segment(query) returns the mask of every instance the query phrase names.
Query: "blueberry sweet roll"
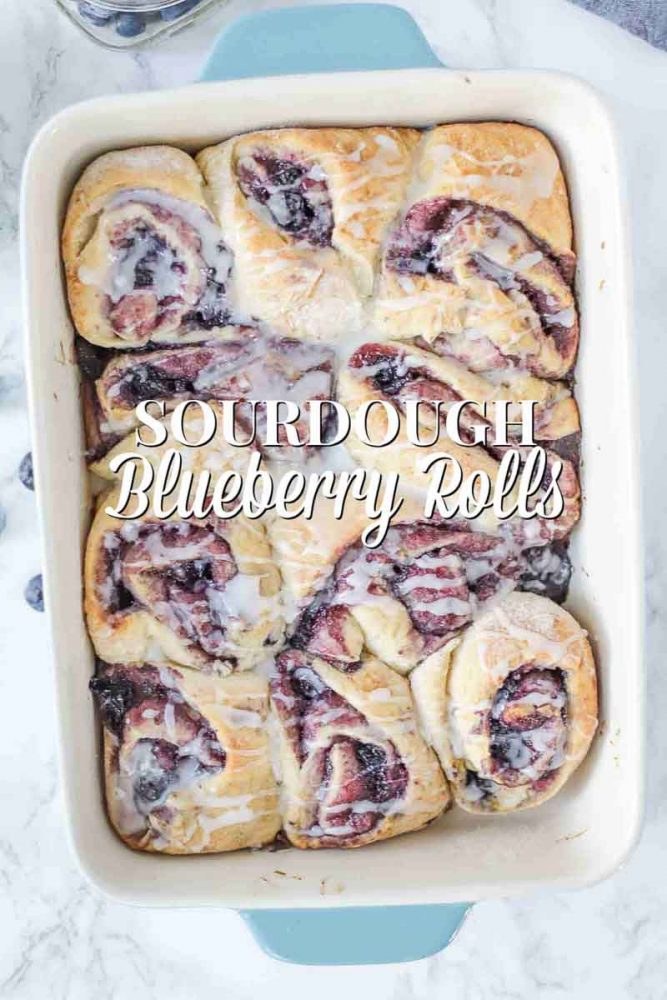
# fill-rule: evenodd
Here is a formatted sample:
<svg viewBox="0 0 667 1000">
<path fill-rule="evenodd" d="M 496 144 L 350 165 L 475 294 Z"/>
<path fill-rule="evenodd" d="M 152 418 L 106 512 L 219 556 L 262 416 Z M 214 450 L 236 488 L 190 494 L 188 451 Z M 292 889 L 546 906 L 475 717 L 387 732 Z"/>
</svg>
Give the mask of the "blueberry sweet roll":
<svg viewBox="0 0 667 1000">
<path fill-rule="evenodd" d="M 594 659 L 585 633 L 569 613 L 545 598 L 526 593 L 513 593 L 488 609 L 461 638 L 455 640 L 422 663 L 410 678 L 425 734 L 437 752 L 449 780 L 457 803 L 470 812 L 506 812 L 538 805 L 558 792 L 586 756 L 597 725 L 597 686 Z"/>
<path fill-rule="evenodd" d="M 407 504 L 378 547 L 369 549 L 360 540 L 365 518 L 352 504 L 343 522 L 334 521 L 330 508 L 323 504 L 311 520 L 278 521 L 269 528 L 276 558 L 284 578 L 286 590 L 297 610 L 289 629 L 290 644 L 349 673 L 357 671 L 365 655 L 376 656 L 395 670 L 406 673 L 469 625 L 489 601 L 521 586 L 528 588 L 535 584 L 534 549 L 520 546 L 510 530 L 493 533 L 473 529 L 470 521 L 423 521 L 423 513 Z M 542 565 L 541 586 L 547 590 L 555 577 L 566 590 L 570 565 L 566 552 L 551 548 L 551 566 Z"/>
<path fill-rule="evenodd" d="M 105 512 L 105 505 L 115 506 L 116 494 L 105 496 L 93 523 L 87 542 L 85 564 L 85 607 L 89 633 L 98 656 L 113 663 L 158 662 L 165 660 L 219 674 L 248 669 L 266 661 L 282 634 L 281 582 L 262 523 L 239 514 L 225 521 L 215 516 L 182 520 L 176 515 L 160 521 L 150 509 L 143 517 L 123 521 Z"/>
<path fill-rule="evenodd" d="M 339 399 L 353 415 L 363 406 L 380 400 L 401 413 L 400 433 L 389 448 L 369 446 L 353 429 L 345 444 L 359 461 L 384 473 L 397 469 L 409 484 L 426 489 L 434 473 L 420 473 L 419 464 L 439 453 L 448 454 L 459 463 L 463 477 L 483 471 L 495 488 L 503 455 L 510 449 L 518 451 L 520 469 L 526 463 L 533 446 L 521 444 L 521 402 L 534 401 L 533 438 L 545 451 L 545 465 L 540 488 L 530 498 L 531 507 L 544 497 L 558 463 L 561 467 L 557 484 L 563 496 L 563 512 L 554 519 L 536 518 L 517 527 L 526 538 L 532 536 L 536 543 L 567 537 L 580 516 L 580 490 L 578 474 L 580 426 L 577 406 L 568 384 L 540 379 L 522 371 L 504 370 L 484 375 L 472 372 L 455 359 L 438 357 L 415 346 L 393 342 L 365 343 L 351 355 L 339 378 Z M 370 411 L 365 424 L 371 441 L 384 441 L 390 429 L 386 409 L 375 405 Z M 496 422 L 498 404 L 506 404 L 508 445 L 497 444 L 497 433 L 505 426 Z M 455 421 L 455 430 L 450 435 L 447 420 L 453 407 L 464 402 Z M 418 433 L 422 446 L 416 447 L 408 436 L 406 414 L 411 413 L 411 435 Z M 516 489 L 508 494 L 502 508 L 509 511 L 518 498 Z M 455 473 L 448 469 L 447 484 Z"/>
<path fill-rule="evenodd" d="M 221 679 L 169 665 L 101 664 L 90 685 L 100 710 L 104 732 L 104 761 L 107 809 L 113 827 L 130 848 L 172 854 L 220 852 L 264 845 L 272 841 L 280 828 L 277 788 L 272 767 L 267 736 L 268 696 L 267 682 L 250 673 Z"/>
<path fill-rule="evenodd" d="M 247 134 L 203 151 L 197 158 L 215 200 L 224 235 L 235 255 L 239 302 L 243 310 L 287 335 L 332 341 L 361 327 L 363 302 L 372 292 L 381 243 L 404 197 L 418 134 L 412 130 L 388 128 L 358 129 L 284 129 Z"/>
<path fill-rule="evenodd" d="M 62 248 L 70 306 L 75 326 L 84 339 L 107 348 L 139 348 L 150 342 L 167 343 L 206 339 L 229 323 L 232 312 L 229 293 L 232 258 L 205 198 L 203 181 L 195 162 L 184 151 L 164 146 L 152 146 L 107 153 L 96 160 L 84 171 L 71 196 L 63 231 Z"/>
<path fill-rule="evenodd" d="M 473 123 L 440 126 L 427 134 L 421 147 L 408 206 L 388 240 L 383 258 L 376 314 L 378 324 L 390 337 L 416 338 L 438 353 L 457 358 L 476 372 L 516 366 L 546 378 L 563 378 L 574 365 L 578 343 L 578 321 L 572 287 L 574 260 L 567 192 L 556 152 L 545 135 L 533 129 L 510 123 Z"/>
<path fill-rule="evenodd" d="M 291 843 L 300 848 L 356 847 L 419 829 L 438 816 L 449 803 L 448 788 L 433 752 L 426 746 L 417 726 L 408 682 L 376 659 L 366 659 L 354 675 L 345 675 L 323 661 L 289 648 L 279 655 L 271 682 L 271 699 L 278 722 L 282 781 L 282 807 L 284 828 Z"/>
<path fill-rule="evenodd" d="M 241 430 L 240 440 L 247 440 L 254 425 L 257 445 L 263 445 L 266 437 L 266 400 L 289 400 L 299 406 L 301 415 L 295 426 L 301 441 L 308 442 L 308 404 L 313 400 L 332 399 L 334 377 L 333 352 L 323 345 L 263 334 L 241 327 L 228 337 L 209 342 L 146 350 L 139 353 L 119 353 L 106 363 L 94 382 L 94 391 L 88 416 L 89 444 L 92 455 L 98 458 L 138 423 L 135 407 L 148 400 L 158 400 L 168 412 L 185 400 L 222 402 L 235 400 L 237 422 Z M 308 452 L 308 448 L 289 447 L 288 442 L 280 441 L 271 450 L 271 457 L 294 459 Z"/>
</svg>

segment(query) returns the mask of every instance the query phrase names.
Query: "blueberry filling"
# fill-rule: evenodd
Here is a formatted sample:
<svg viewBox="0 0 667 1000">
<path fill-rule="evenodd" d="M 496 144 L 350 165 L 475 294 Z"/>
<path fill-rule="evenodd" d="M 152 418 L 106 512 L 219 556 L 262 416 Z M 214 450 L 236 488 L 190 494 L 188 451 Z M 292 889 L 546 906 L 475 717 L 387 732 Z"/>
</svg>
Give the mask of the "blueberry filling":
<svg viewBox="0 0 667 1000">
<path fill-rule="evenodd" d="M 294 692 L 298 697 L 307 701 L 313 701 L 327 690 L 326 686 L 315 671 L 308 667 L 302 667 L 294 670 L 291 678 L 291 682 Z"/>
<path fill-rule="evenodd" d="M 171 787 L 177 782 L 178 750 L 177 745 L 160 739 L 141 739 L 135 746 L 136 751 L 135 774 L 135 803 L 140 812 L 148 812 L 164 803 Z"/>
<path fill-rule="evenodd" d="M 205 289 L 197 304 L 196 308 L 187 314 L 184 318 L 184 322 L 197 328 L 209 331 L 215 328 L 224 326 L 229 323 L 232 316 L 227 304 L 225 285 L 215 279 L 213 269 L 208 270 Z"/>
<path fill-rule="evenodd" d="M 94 380 L 100 377 L 108 363 L 109 355 L 109 351 L 91 343 L 80 336 L 77 335 L 75 345 L 78 364 L 83 376 L 88 380 Z"/>
<path fill-rule="evenodd" d="M 159 694 L 164 695 L 164 688 L 157 687 L 148 673 L 145 681 L 137 681 L 129 671 L 118 670 L 112 673 L 101 673 L 92 678 L 89 685 L 98 705 L 104 726 L 117 737 L 121 736 L 126 716 L 131 709 L 141 702 Z"/>
<path fill-rule="evenodd" d="M 489 719 L 491 765 L 496 782 L 509 786 L 532 783 L 541 779 L 563 763 L 567 736 L 567 694 L 564 675 L 560 669 L 548 669 L 530 665 L 512 671 L 495 695 Z"/>
<path fill-rule="evenodd" d="M 476 772 L 466 768 L 465 775 L 464 796 L 468 801 L 475 802 L 482 802 L 487 801 L 493 798 L 497 790 L 495 783 L 492 780 L 483 778 Z"/>
<path fill-rule="evenodd" d="M 211 562 L 205 559 L 200 559 L 177 563 L 166 571 L 164 575 L 170 580 L 182 585 L 187 589 L 195 593 L 205 590 L 213 580 L 213 568 Z"/>
<path fill-rule="evenodd" d="M 124 373 L 121 381 L 117 383 L 119 392 L 125 399 L 140 401 L 155 398 L 171 397 L 185 393 L 190 393 L 193 389 L 192 379 L 182 375 L 174 374 L 148 362 L 138 362 L 135 366 Z"/>
<path fill-rule="evenodd" d="M 204 760 L 193 751 L 190 743 L 180 745 L 161 738 L 140 738 L 135 744 L 129 756 L 127 768 L 132 777 L 134 792 L 134 803 L 139 813 L 146 815 L 162 808 L 170 794 L 222 769 L 225 765 L 226 755 L 209 726 L 205 722 L 196 735 Z"/>
<path fill-rule="evenodd" d="M 464 250 L 468 253 L 471 264 L 481 276 L 494 281 L 504 290 L 512 290 L 518 273 L 513 269 L 502 265 L 484 254 L 484 249 L 473 250 L 465 229 L 471 225 L 483 230 L 487 243 L 499 238 L 526 245 L 526 249 L 537 251 L 549 261 L 565 284 L 570 284 L 570 275 L 563 262 L 552 254 L 548 246 L 527 232 L 519 221 L 507 213 L 463 199 L 434 198 L 414 204 L 390 241 L 386 255 L 387 266 L 394 271 L 418 274 L 430 274 L 445 280 L 454 280 L 449 262 L 457 252 Z"/>
<path fill-rule="evenodd" d="M 389 761 L 387 752 L 381 747 L 376 744 L 357 742 L 355 746 L 355 752 L 366 786 L 369 800 L 376 803 L 384 803 L 400 797 L 404 794 L 408 778 L 407 771 L 404 764 L 399 760 Z"/>
<path fill-rule="evenodd" d="M 331 246 L 334 225 L 332 204 L 324 172 L 320 167 L 289 158 L 280 158 L 267 151 L 258 151 L 254 155 L 241 158 L 237 166 L 238 183 L 243 194 L 266 208 L 275 224 L 290 236 L 316 247 Z"/>
<path fill-rule="evenodd" d="M 403 411 L 408 401 L 438 404 L 438 413 L 441 420 L 445 419 L 451 404 L 461 401 L 462 397 L 447 383 L 439 380 L 425 367 L 411 361 L 409 355 L 399 349 L 376 344 L 365 344 L 350 357 L 349 366 L 369 383 L 377 391 L 393 399 Z M 476 426 L 488 423 L 481 417 L 466 407 L 460 414 L 458 423 L 460 436 L 465 443 L 473 444 Z"/>
<path fill-rule="evenodd" d="M 104 292 L 108 320 L 114 332 L 123 339 L 145 342 L 161 332 L 176 332 L 179 328 L 209 330 L 227 324 L 230 314 L 226 299 L 226 284 L 232 265 L 231 256 L 208 212 L 197 206 L 149 189 L 121 191 L 111 202 L 105 217 L 105 238 L 108 242 L 109 267 L 101 284 L 96 270 L 81 267 L 80 275 L 82 282 L 96 285 Z"/>
<path fill-rule="evenodd" d="M 143 400 L 156 399 L 171 403 L 192 398 L 220 401 L 229 399 L 237 402 L 236 414 L 243 431 L 251 432 L 255 425 L 257 442 L 261 447 L 266 437 L 266 399 L 292 399 L 303 407 L 296 428 L 301 440 L 308 440 L 309 416 L 307 404 L 312 400 L 329 400 L 333 393 L 333 353 L 329 347 L 261 335 L 256 331 L 244 330 L 244 339 L 188 345 L 181 345 L 116 356 L 96 381 L 94 399 L 89 403 L 88 442 L 102 452 L 104 440 L 113 432 L 114 424 L 123 432 L 128 426 L 125 416 Z M 292 458 L 302 458 L 309 448 L 292 449 L 279 432 L 279 446 L 272 449 L 272 456 L 279 457 L 281 452 Z M 326 436 L 335 421 L 331 408 L 324 407 L 322 415 L 322 433 Z"/>
</svg>

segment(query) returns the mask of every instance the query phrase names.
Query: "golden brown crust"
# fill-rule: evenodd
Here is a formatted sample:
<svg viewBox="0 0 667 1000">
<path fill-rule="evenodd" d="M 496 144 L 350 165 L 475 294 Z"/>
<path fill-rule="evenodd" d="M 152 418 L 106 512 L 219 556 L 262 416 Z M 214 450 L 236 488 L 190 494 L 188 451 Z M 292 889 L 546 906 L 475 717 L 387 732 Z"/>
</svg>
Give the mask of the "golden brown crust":
<svg viewBox="0 0 667 1000">
<path fill-rule="evenodd" d="M 178 148 L 166 146 L 146 146 L 106 153 L 94 160 L 85 170 L 75 185 L 69 203 L 62 236 L 62 247 L 66 265 L 71 266 L 83 250 L 91 235 L 90 228 L 95 216 L 116 191 L 138 188 L 153 188 L 185 201 L 192 201 L 206 208 L 202 177 L 192 157 Z"/>
<path fill-rule="evenodd" d="M 382 748 L 392 744 L 409 773 L 405 795 L 390 806 L 374 828 L 360 835 L 342 835 L 340 846 L 352 848 L 420 829 L 443 812 L 450 802 L 447 784 L 432 751 L 425 744 L 419 732 L 408 682 L 380 661 L 372 658 L 364 661 L 359 670 L 346 674 L 317 659 L 311 661 L 312 668 L 325 684 L 365 718 L 365 724 L 337 723 L 333 712 L 331 720 L 322 724 L 309 744 L 309 753 L 305 761 L 299 761 L 284 725 L 279 725 L 283 787 L 283 819 L 286 834 L 293 845 L 300 848 L 333 847 L 332 835 L 318 834 L 312 826 L 318 798 L 314 772 L 318 750 L 330 746 L 332 739 L 343 736 Z"/>
<path fill-rule="evenodd" d="M 537 129 L 509 122 L 485 122 L 481 123 L 460 123 L 438 126 L 426 134 L 419 164 L 419 179 L 428 187 L 429 195 L 463 198 L 507 212 L 517 219 L 533 234 L 551 246 L 557 254 L 567 254 L 572 248 L 572 227 L 566 186 L 556 151 L 547 136 Z"/>
<path fill-rule="evenodd" d="M 139 727 L 125 724 L 121 740 L 106 728 L 104 734 L 104 758 L 107 805 L 110 819 L 119 836 L 133 849 L 170 854 L 216 853 L 261 846 L 273 840 L 281 826 L 277 787 L 271 763 L 267 730 L 269 707 L 267 682 L 256 675 L 245 674 L 219 678 L 165 664 L 160 667 L 160 678 L 176 692 L 172 712 L 184 701 L 190 711 L 201 716 L 203 723 L 212 729 L 225 754 L 224 767 L 212 774 L 202 774 L 170 794 L 164 803 L 165 809 L 141 817 L 131 803 L 132 751 L 138 740 L 163 740 L 173 744 L 178 723 L 154 707 L 148 709 Z M 197 741 L 195 737 L 192 753 L 197 753 Z"/>
<path fill-rule="evenodd" d="M 458 638 L 425 660 L 410 677 L 424 732 L 437 753 L 450 782 L 456 802 L 469 812 L 508 811 L 536 806 L 556 794 L 585 757 L 597 726 L 597 684 L 594 658 L 585 633 L 571 615 L 553 602 L 533 594 L 516 592 L 503 599 L 478 619 L 462 638 Z M 527 666 L 541 670 L 562 672 L 567 698 L 567 737 L 564 758 L 537 780 L 507 785 L 493 779 L 488 719 L 494 699 L 511 672 Z"/>
<path fill-rule="evenodd" d="M 399 208 L 408 180 L 418 135 L 414 130 L 387 128 L 358 129 L 286 129 L 247 134 L 201 152 L 197 159 L 211 189 L 226 239 L 235 252 L 238 296 L 242 311 L 272 325 L 281 332 L 298 337 L 335 341 L 361 327 L 363 300 L 371 294 L 380 247 L 388 227 Z M 308 246 L 277 226 L 266 210 L 258 210 L 238 187 L 238 161 L 261 151 L 277 157 L 294 157 L 327 181 L 334 222 L 331 245 Z"/>
</svg>

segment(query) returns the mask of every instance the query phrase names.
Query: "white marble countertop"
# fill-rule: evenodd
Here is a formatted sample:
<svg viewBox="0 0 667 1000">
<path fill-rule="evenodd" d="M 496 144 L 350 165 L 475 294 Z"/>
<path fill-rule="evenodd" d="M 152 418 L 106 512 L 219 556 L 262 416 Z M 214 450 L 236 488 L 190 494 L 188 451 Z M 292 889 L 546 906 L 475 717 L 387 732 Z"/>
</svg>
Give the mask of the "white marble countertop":
<svg viewBox="0 0 667 1000">
<path fill-rule="evenodd" d="M 133 55 L 100 50 L 60 15 L 53 0 L 4 0 L 0 22 L 0 410 L 0 523 L 7 518 L 0 540 L 0 697 L 3 708 L 0 756 L 0 995 L 19 998 L 162 997 L 177 1000 L 198 996 L 253 997 L 260 988 L 275 997 L 310 992 L 321 1000 L 343 996 L 490 998 L 558 997 L 657 998 L 667 996 L 667 725 L 667 678 L 661 659 L 667 644 L 667 620 L 660 602 L 667 589 L 667 543 L 658 515 L 664 513 L 667 482 L 662 421 L 667 419 L 662 366 L 667 367 L 665 272 L 666 203 L 662 185 L 667 174 L 667 55 L 562 0 L 404 0 L 445 62 L 456 67 L 550 67 L 570 71 L 590 80 L 607 96 L 616 113 L 629 170 L 636 267 L 636 327 L 640 358 L 645 531 L 647 559 L 647 659 L 649 667 L 649 767 L 646 823 L 641 843 L 626 868 L 605 883 L 583 892 L 477 905 L 451 948 L 437 957 L 410 965 L 321 970 L 283 965 L 263 955 L 235 913 L 209 910 L 139 910 L 108 902 L 81 879 L 65 837 L 57 777 L 50 658 L 46 621 L 23 602 L 23 586 L 41 568 L 33 496 L 18 483 L 16 469 L 29 444 L 22 361 L 17 242 L 18 193 L 22 160 L 36 128 L 58 109 L 84 97 L 174 85 L 194 79 L 216 29 L 244 11 L 283 4 L 236 0 L 194 28 L 155 47 Z"/>
</svg>

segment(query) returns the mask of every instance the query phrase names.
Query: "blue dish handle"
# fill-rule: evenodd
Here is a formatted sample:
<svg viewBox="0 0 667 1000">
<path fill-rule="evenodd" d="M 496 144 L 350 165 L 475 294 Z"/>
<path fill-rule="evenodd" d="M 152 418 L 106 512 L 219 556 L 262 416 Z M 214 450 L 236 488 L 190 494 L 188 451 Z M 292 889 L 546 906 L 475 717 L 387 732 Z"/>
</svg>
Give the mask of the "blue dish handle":
<svg viewBox="0 0 667 1000">
<path fill-rule="evenodd" d="M 230 24 L 216 40 L 201 77 L 204 82 L 302 73 L 442 67 L 415 21 L 402 9 L 388 4 L 370 4 L 297 7 L 268 10 L 244 16 Z M 430 956 L 448 945 L 464 919 L 470 904 L 240 911 L 260 946 L 271 956 L 289 962 L 312 965 L 380 964 L 409 961 Z"/>
<path fill-rule="evenodd" d="M 401 8 L 386 4 L 369 3 L 295 7 L 267 10 L 240 17 L 222 31 L 215 43 L 202 73 L 201 81 L 214 81 L 304 73 L 438 67 L 442 66 L 412 17 Z"/>
</svg>

